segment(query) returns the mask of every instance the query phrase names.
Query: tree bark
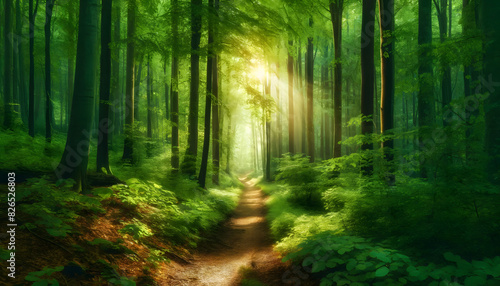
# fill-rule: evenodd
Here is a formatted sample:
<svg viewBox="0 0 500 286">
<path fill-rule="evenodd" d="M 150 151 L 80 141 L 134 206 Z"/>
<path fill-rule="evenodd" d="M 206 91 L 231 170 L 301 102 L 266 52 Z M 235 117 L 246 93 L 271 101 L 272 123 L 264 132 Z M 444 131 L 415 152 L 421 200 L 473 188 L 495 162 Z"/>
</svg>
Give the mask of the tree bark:
<svg viewBox="0 0 500 286">
<path fill-rule="evenodd" d="M 418 71 L 419 77 L 419 85 L 418 104 L 419 144 L 423 144 L 426 139 L 430 137 L 430 133 L 435 125 L 435 110 L 434 87 L 433 69 L 432 62 L 432 0 L 419 0 L 419 29 L 418 33 L 419 55 L 419 67 Z M 427 164 L 425 158 L 420 160 L 420 172 L 422 177 L 427 177 Z"/>
<path fill-rule="evenodd" d="M 199 68 L 199 56 L 202 22 L 202 17 L 201 13 L 202 9 L 202 0 L 191 0 L 191 60 L 190 72 L 191 76 L 190 87 L 188 126 L 188 145 L 183 163 L 182 170 L 185 174 L 192 176 L 196 173 L 196 167 L 198 144 L 198 122 L 199 100 L 199 79 L 200 75 Z"/>
<path fill-rule="evenodd" d="M 208 165 L 209 149 L 210 142 L 211 122 L 212 101 L 213 83 L 213 74 L 214 70 L 213 65 L 214 58 L 213 49 L 213 26 L 214 22 L 211 15 L 209 15 L 208 26 L 208 45 L 207 68 L 206 91 L 205 109 L 204 130 L 204 137 L 202 155 L 199 175 L 198 178 L 198 183 L 201 188 L 206 188 L 206 177 Z M 214 7 L 214 0 L 208 0 L 208 10 L 212 11 Z"/>
<path fill-rule="evenodd" d="M 333 157 L 337 158 L 341 156 L 341 144 L 338 142 L 342 141 L 342 65 L 341 61 L 342 41 L 342 26 L 343 0 L 336 0 L 330 3 L 330 11 L 333 28 L 334 46 L 334 96 L 334 138 L 334 152 Z"/>
<path fill-rule="evenodd" d="M 215 185 L 219 185 L 220 157 L 220 136 L 219 103 L 219 72 L 218 68 L 219 62 L 219 55 L 215 53 L 213 60 L 212 71 L 212 92 L 213 96 L 212 107 L 212 116 L 213 120 L 212 125 L 213 131 L 212 142 L 212 162 L 213 168 L 212 183 Z M 214 15 L 216 19 L 213 22 L 213 31 L 214 43 L 218 44 L 218 24 L 219 20 L 218 18 L 219 0 L 214 0 Z"/>
<path fill-rule="evenodd" d="M 97 50 L 88 47 L 93 47 L 97 44 L 98 26 L 99 0 L 88 0 L 86 1 L 80 1 L 79 24 L 77 51 L 77 57 L 75 78 L 74 97 L 72 104 L 72 109 L 65 149 L 61 160 L 56 170 L 56 174 L 58 178 L 71 178 L 75 180 L 75 189 L 80 190 L 87 187 L 86 180 L 90 141 L 90 136 L 94 99 L 95 73 L 97 69 L 97 60 L 98 54 Z"/>
<path fill-rule="evenodd" d="M 52 91 L 51 86 L 51 66 L 50 49 L 51 27 L 52 13 L 54 5 L 54 0 L 46 0 L 46 19 L 44 28 L 45 36 L 45 100 L 45 128 L 46 126 L 45 135 L 46 141 L 50 143 L 52 138 L 52 128 L 51 124 L 53 116 L 52 114 L 53 112 L 51 94 Z"/>
<path fill-rule="evenodd" d="M 315 158 L 314 126 L 313 105 L 313 91 L 314 77 L 313 79 L 314 71 L 313 38 L 309 36 L 308 40 L 307 51 L 306 80 L 307 80 L 307 142 L 308 150 L 307 154 L 310 158 L 310 162 L 314 162 Z M 312 16 L 309 20 L 309 27 L 313 27 L 313 21 Z"/>
<path fill-rule="evenodd" d="M 489 93 L 485 101 L 485 149 L 488 156 L 486 168 L 488 177 L 491 182 L 498 184 L 500 183 L 500 113 L 500 88 L 498 83 L 500 80 L 500 49 L 500 33 L 498 29 L 500 25 L 500 2 L 493 0 L 484 0 L 480 2 L 479 11 L 479 15 L 481 28 L 485 36 L 485 42 L 484 46 L 485 50 L 483 64 L 483 72 L 489 85 L 483 86 Z"/>
<path fill-rule="evenodd" d="M 97 150 L 97 172 L 103 172 L 104 169 L 107 174 L 112 174 L 109 165 L 108 142 L 109 126 L 111 125 L 109 116 L 110 102 L 111 72 L 111 28 L 112 6 L 112 0 L 102 0 L 101 21 L 101 37 L 100 76 L 99 101 L 98 143 Z"/>
<path fill-rule="evenodd" d="M 179 119 L 178 90 L 179 62 L 178 55 L 179 57 L 178 38 L 178 31 L 179 13 L 178 0 L 172 0 L 172 56 L 171 79 L 171 103 L 172 139 L 171 151 L 172 151 L 171 165 L 173 169 L 173 172 L 177 172 L 179 168 L 179 137 L 178 133 L 179 127 Z"/>
<path fill-rule="evenodd" d="M 380 38 L 381 77 L 381 109 L 380 113 L 381 119 L 381 131 L 382 135 L 392 136 L 391 130 L 394 128 L 394 98 L 395 86 L 394 43 L 394 39 L 393 35 L 394 31 L 394 0 L 379 0 Z M 394 184 L 394 175 L 391 166 L 393 162 L 393 151 L 394 143 L 392 139 L 386 139 L 381 145 L 386 160 L 388 164 L 388 168 L 385 175 L 389 185 Z"/>
<path fill-rule="evenodd" d="M 293 48 L 293 41 L 290 39 L 288 43 L 289 47 L 287 64 L 288 80 L 288 126 L 288 152 L 293 155 L 295 152 L 295 132 L 294 127 L 295 129 L 294 120 L 294 94 L 293 75 L 294 77 L 293 70 L 293 66 L 294 60 L 291 51 Z"/>
<path fill-rule="evenodd" d="M 361 124 L 361 133 L 365 135 L 365 139 L 373 133 L 374 129 L 373 121 L 374 105 L 375 68 L 374 61 L 374 40 L 375 18 L 375 14 L 376 0 L 363 0 L 361 32 L 361 76 L 362 80 L 361 85 L 361 113 L 363 117 L 363 120 Z M 373 171 L 373 165 L 370 160 L 362 169 L 363 174 L 370 175 Z M 373 150 L 373 143 L 364 143 L 361 147 L 362 150 Z"/>
<path fill-rule="evenodd" d="M 127 10 L 128 17 L 127 20 L 127 41 L 126 64 L 126 88 L 125 95 L 126 93 L 125 104 L 125 129 L 124 150 L 122 160 L 128 163 L 134 163 L 134 141 L 133 137 L 134 129 L 134 87 L 135 79 L 134 81 L 135 58 L 135 30 L 136 8 L 136 4 L 135 0 L 129 0 Z"/>
<path fill-rule="evenodd" d="M 5 129 L 11 129 L 13 126 L 12 94 L 12 60 L 13 56 L 12 41 L 12 17 L 11 19 L 12 11 L 12 0 L 4 0 L 4 14 L 5 12 L 4 21 L 4 77 L 4 85 L 3 89 L 4 105 L 4 120 L 3 125 Z"/>
</svg>

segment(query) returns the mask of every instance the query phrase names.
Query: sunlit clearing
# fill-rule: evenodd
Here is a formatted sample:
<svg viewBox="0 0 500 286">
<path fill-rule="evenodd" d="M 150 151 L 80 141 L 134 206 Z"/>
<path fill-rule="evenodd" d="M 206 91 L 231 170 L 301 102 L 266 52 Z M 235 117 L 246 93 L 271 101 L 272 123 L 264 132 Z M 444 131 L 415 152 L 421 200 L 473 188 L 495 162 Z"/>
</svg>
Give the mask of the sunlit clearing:
<svg viewBox="0 0 500 286">
<path fill-rule="evenodd" d="M 258 64 L 255 66 L 254 66 L 252 71 L 251 72 L 251 76 L 255 79 L 259 80 L 263 80 L 264 79 L 266 74 L 266 70 L 262 65 Z"/>
</svg>

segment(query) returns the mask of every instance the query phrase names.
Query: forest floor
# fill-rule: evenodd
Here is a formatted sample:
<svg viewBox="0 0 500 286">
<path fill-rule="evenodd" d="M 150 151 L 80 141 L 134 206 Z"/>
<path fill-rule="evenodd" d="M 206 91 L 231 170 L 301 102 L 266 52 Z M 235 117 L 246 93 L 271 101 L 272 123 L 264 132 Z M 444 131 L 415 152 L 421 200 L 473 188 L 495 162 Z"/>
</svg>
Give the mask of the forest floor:
<svg viewBox="0 0 500 286">
<path fill-rule="evenodd" d="M 204 243 L 199 246 L 192 263 L 182 266 L 166 281 L 166 285 L 191 285 L 195 286 L 202 285 L 241 285 L 243 280 L 259 281 L 265 285 L 287 285 L 282 282 L 283 275 L 287 270 L 288 266 L 282 263 L 277 253 L 273 251 L 273 244 L 266 219 L 265 197 L 260 188 L 256 186 L 256 179 L 239 178 L 245 186 L 238 205 L 233 214 L 224 224 L 218 233 Z"/>
</svg>

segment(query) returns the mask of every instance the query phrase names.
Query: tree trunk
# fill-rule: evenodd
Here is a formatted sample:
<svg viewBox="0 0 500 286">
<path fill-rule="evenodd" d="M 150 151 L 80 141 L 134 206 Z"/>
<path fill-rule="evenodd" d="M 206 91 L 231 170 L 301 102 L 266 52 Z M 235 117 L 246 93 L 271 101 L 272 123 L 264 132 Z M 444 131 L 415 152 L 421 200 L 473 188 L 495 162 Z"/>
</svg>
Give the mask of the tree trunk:
<svg viewBox="0 0 500 286">
<path fill-rule="evenodd" d="M 147 156 L 149 159 L 152 155 L 152 115 L 153 117 L 152 112 L 153 107 L 152 103 L 153 99 L 152 98 L 153 94 L 152 89 L 152 80 L 151 59 L 151 55 L 148 54 L 147 59 L 147 77 L 146 81 L 147 89 L 147 134 L 146 134 L 148 143 L 147 141 L 146 148 Z"/>
<path fill-rule="evenodd" d="M 26 92 L 25 76 L 24 55 L 25 57 L 23 46 L 24 48 L 23 40 L 19 40 L 17 43 L 18 53 L 18 57 L 17 59 L 19 67 L 18 72 L 19 70 L 19 94 L 21 106 L 20 107 L 21 115 L 22 119 L 25 124 L 28 122 L 28 107 L 29 109 L 28 98 Z M 20 0 L 16 0 L 16 32 L 18 36 L 22 38 L 23 32 L 22 28 L 23 26 L 22 15 L 22 11 L 20 5 Z"/>
<path fill-rule="evenodd" d="M 294 95 L 293 76 L 294 76 L 293 71 L 293 66 L 294 60 L 291 51 L 293 47 L 293 41 L 289 39 L 288 45 L 289 43 L 288 59 L 287 63 L 288 81 L 288 104 L 289 102 L 288 109 L 288 144 L 288 152 L 293 155 L 295 152 L 295 142 L 294 138 L 295 134 L 294 127 L 294 98 L 293 100 Z"/>
<path fill-rule="evenodd" d="M 418 119 L 419 131 L 418 138 L 419 144 L 424 144 L 425 140 L 429 138 L 433 128 L 435 125 L 435 110 L 434 87 L 433 69 L 432 62 L 432 0 L 419 0 L 419 29 L 418 33 L 419 55 L 419 70 L 418 68 L 419 80 L 418 109 Z M 420 162 L 420 172 L 422 177 L 427 177 L 427 164 L 424 157 Z"/>
<path fill-rule="evenodd" d="M 45 133 L 45 137 L 47 142 L 51 142 L 52 132 L 51 119 L 53 118 L 52 113 L 53 112 L 51 94 L 51 66 L 50 49 L 51 27 L 52 12 L 53 10 L 55 0 L 46 0 L 46 18 L 44 30 L 45 32 L 45 96 L 45 104 L 46 102 L 45 110 L 45 126 L 46 128 Z"/>
<path fill-rule="evenodd" d="M 314 62 L 313 47 L 313 37 L 308 37 L 307 54 L 306 74 L 307 86 L 307 144 L 308 148 L 307 154 L 310 158 L 310 162 L 314 162 L 315 158 L 314 153 L 315 153 L 314 130 L 313 102 L 313 86 L 314 82 L 313 73 Z M 311 17 L 309 20 L 309 27 L 313 27 L 313 20 Z"/>
<path fill-rule="evenodd" d="M 99 103 L 98 141 L 97 152 L 97 172 L 103 172 L 103 170 L 108 174 L 112 174 L 109 166 L 108 143 L 108 138 L 110 122 L 109 112 L 110 104 L 111 68 L 111 50 L 110 46 L 111 42 L 111 28 L 112 6 L 112 0 L 102 0 L 101 23 L 101 39 L 100 74 Z"/>
<path fill-rule="evenodd" d="M 142 72 L 143 62 L 143 56 L 138 53 L 139 55 L 136 56 L 139 63 L 138 68 L 135 75 L 134 94 L 134 121 L 139 121 L 139 109 L 140 89 Z"/>
<path fill-rule="evenodd" d="M 97 50 L 88 47 L 93 47 L 97 44 L 98 26 L 99 0 L 88 0 L 86 1 L 80 1 L 79 24 L 75 81 L 74 96 L 66 144 L 62 158 L 56 170 L 56 174 L 58 178 L 71 178 L 75 180 L 75 189 L 80 190 L 86 187 L 86 176 L 88 161 L 90 141 L 90 134 L 94 99 L 95 73 L 97 69 L 97 60 L 98 54 Z"/>
<path fill-rule="evenodd" d="M 337 0 L 330 3 L 330 11 L 333 28 L 334 48 L 334 98 L 334 143 L 334 152 L 333 157 L 337 158 L 341 156 L 341 144 L 338 142 L 342 141 L 342 65 L 341 61 L 342 41 L 342 26 L 343 0 Z"/>
<path fill-rule="evenodd" d="M 480 2 L 479 11 L 479 15 L 481 28 L 485 36 L 485 50 L 483 64 L 483 72 L 487 77 L 488 85 L 484 86 L 489 90 L 489 95 L 485 101 L 485 149 L 488 156 L 486 168 L 488 177 L 492 183 L 500 183 L 500 113 L 500 90 L 498 82 L 500 81 L 500 48 L 500 33 L 498 29 L 500 25 L 500 2 L 493 0 L 484 0 Z"/>
<path fill-rule="evenodd" d="M 373 133 L 374 129 L 373 121 L 374 105 L 375 68 L 374 61 L 374 44 L 375 14 L 376 0 L 363 0 L 362 20 L 361 29 L 361 76 L 362 80 L 361 85 L 361 113 L 363 117 L 363 120 L 361 124 L 361 134 L 364 135 L 366 140 Z M 362 172 L 367 175 L 373 174 L 373 163 L 370 161 L 363 167 Z M 373 143 L 369 143 L 365 143 L 361 147 L 362 150 L 373 150 Z"/>
<path fill-rule="evenodd" d="M 198 145 L 198 121 L 199 99 L 199 79 L 200 75 L 199 68 L 199 53 L 201 36 L 202 20 L 202 0 L 191 0 L 191 60 L 190 72 L 191 76 L 190 87 L 188 126 L 188 145 L 184 159 L 182 168 L 183 172 L 191 176 L 196 173 L 196 165 Z"/>
<path fill-rule="evenodd" d="M 212 70 L 213 68 L 212 77 L 212 92 L 213 96 L 212 109 L 212 113 L 213 121 L 212 126 L 213 130 L 212 157 L 213 170 L 212 181 L 214 185 L 219 185 L 220 157 L 220 137 L 219 106 L 220 102 L 219 93 L 219 61 L 219 55 L 215 54 L 214 56 Z M 219 20 L 218 18 L 219 0 L 214 0 L 214 13 L 216 18 L 213 22 L 214 28 L 213 26 L 214 42 L 218 44 L 219 43 L 218 30 L 218 24 Z"/>
<path fill-rule="evenodd" d="M 170 109 L 170 88 L 168 84 L 167 75 L 167 59 L 165 56 L 165 60 L 163 65 L 164 79 L 164 87 L 165 107 L 165 112 L 166 110 L 165 116 L 166 114 L 165 118 L 170 121 L 171 120 Z M 169 133 L 167 132 L 166 131 L 166 135 L 165 139 L 167 140 L 168 143 L 170 140 Z"/>
<path fill-rule="evenodd" d="M 135 30 L 136 8 L 136 4 L 135 0 L 128 0 L 127 15 L 127 42 L 126 65 L 126 88 L 125 95 L 126 93 L 125 104 L 125 129 L 124 150 L 122 160 L 128 163 L 134 163 L 134 141 L 133 137 L 134 129 L 134 87 L 135 79 L 134 81 L 135 58 Z"/>
<path fill-rule="evenodd" d="M 265 132 L 264 134 L 265 138 L 264 142 L 265 142 L 264 146 L 265 150 L 265 174 L 264 176 L 267 181 L 271 181 L 271 112 L 267 106 L 264 110 Z M 271 82 L 270 73 L 270 68 L 268 68 L 267 75 L 264 88 L 264 96 L 266 100 L 271 96 L 270 91 Z"/>
<path fill-rule="evenodd" d="M 171 151 L 172 151 L 171 165 L 174 172 L 177 172 L 179 168 L 179 137 L 178 133 L 179 127 L 179 122 L 178 87 L 179 65 L 179 61 L 178 57 L 179 53 L 179 48 L 177 43 L 179 38 L 178 33 L 179 11 L 178 0 L 172 0 L 172 56 L 171 79 L 171 103 L 172 139 Z"/>
<path fill-rule="evenodd" d="M 381 69 L 381 124 L 381 133 L 388 136 L 393 135 L 391 131 L 394 127 L 394 97 L 395 87 L 394 42 L 393 34 L 394 32 L 394 0 L 379 0 L 380 23 L 380 47 Z M 393 151 L 394 143 L 392 139 L 389 139 L 382 142 L 381 146 L 388 164 L 388 168 L 385 175 L 389 185 L 394 184 L 394 175 L 391 166 L 393 163 Z"/>
<path fill-rule="evenodd" d="M 205 109 L 204 130 L 204 137 L 202 155 L 199 175 L 198 178 L 198 183 L 201 188 L 206 188 L 206 177 L 208 166 L 208 161 L 209 153 L 211 121 L 213 82 L 213 74 L 214 70 L 213 65 L 214 58 L 213 47 L 213 28 L 214 22 L 212 19 L 212 15 L 209 15 L 208 26 L 208 45 L 207 68 L 206 91 Z M 208 9 L 211 13 L 214 7 L 214 0 L 208 0 Z"/>
<path fill-rule="evenodd" d="M 5 129 L 11 129 L 13 126 L 12 94 L 12 57 L 13 59 L 12 38 L 13 35 L 12 30 L 12 0 L 4 0 L 4 14 L 5 12 L 4 21 L 4 77 L 4 95 L 3 93 L 4 101 L 4 120 L 3 125 Z"/>
<path fill-rule="evenodd" d="M 122 95 L 120 91 L 120 64 L 119 60 L 120 56 L 120 50 L 119 43 L 121 39 L 120 33 L 121 11 L 120 7 L 119 2 L 115 0 L 114 11 L 114 21 L 113 26 L 114 26 L 112 43 L 113 41 L 113 48 L 111 51 L 113 55 L 111 59 L 112 60 L 111 93 L 113 98 L 111 107 L 112 119 L 111 132 L 115 135 L 119 133 L 122 120 L 120 112 L 121 109 L 120 106 L 123 100 Z M 113 147 L 116 140 L 110 142 Z"/>
</svg>

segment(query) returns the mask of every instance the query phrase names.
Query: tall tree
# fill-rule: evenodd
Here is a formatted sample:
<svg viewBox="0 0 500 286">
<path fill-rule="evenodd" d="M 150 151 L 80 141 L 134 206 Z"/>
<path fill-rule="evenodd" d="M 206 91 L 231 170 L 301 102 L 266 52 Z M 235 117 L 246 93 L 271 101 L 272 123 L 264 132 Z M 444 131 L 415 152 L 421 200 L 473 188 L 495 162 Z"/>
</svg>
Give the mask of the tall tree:
<svg viewBox="0 0 500 286">
<path fill-rule="evenodd" d="M 50 54 L 51 24 L 54 4 L 55 0 L 46 0 L 46 19 L 44 28 L 45 36 L 45 100 L 45 126 L 46 128 L 45 133 L 46 141 L 51 143 L 52 133 L 52 128 L 51 124 L 53 116 L 53 112 L 51 95 L 52 91 L 51 82 L 51 59 Z"/>
<path fill-rule="evenodd" d="M 198 121 L 199 99 L 199 79 L 200 75 L 199 68 L 199 56 L 202 22 L 202 0 L 191 0 L 191 60 L 190 72 L 191 76 L 190 87 L 189 105 L 188 126 L 188 145 L 183 163 L 183 172 L 189 175 L 194 175 L 196 171 L 196 164 L 198 145 Z"/>
<path fill-rule="evenodd" d="M 86 176 L 88 161 L 90 141 L 90 134 L 94 102 L 94 97 L 95 75 L 97 68 L 97 61 L 98 53 L 96 49 L 90 49 L 89 46 L 94 48 L 97 43 L 98 31 L 99 0 L 87 0 L 85 1 L 80 1 L 76 68 L 74 94 L 66 143 L 62 158 L 56 170 L 56 175 L 60 178 L 71 178 L 75 180 L 75 187 L 78 191 L 86 187 Z"/>
<path fill-rule="evenodd" d="M 314 155 L 315 151 L 314 134 L 313 97 L 314 71 L 313 36 L 308 37 L 307 54 L 306 72 L 307 90 L 307 144 L 308 148 L 307 154 L 310 158 L 310 162 L 314 162 L 315 157 Z M 313 20 L 311 16 L 309 19 L 309 27 L 313 28 Z"/>
<path fill-rule="evenodd" d="M 376 0 L 363 0 L 361 32 L 361 76 L 362 80 L 361 85 L 361 113 L 363 117 L 363 120 L 361 124 L 361 133 L 366 136 L 368 136 L 373 133 L 374 129 L 373 119 L 374 107 L 375 66 L 374 63 L 374 29 Z M 373 169 L 372 163 L 368 163 L 363 169 L 364 174 L 371 174 Z M 362 146 L 362 150 L 373 150 L 373 143 L 364 143 Z"/>
<path fill-rule="evenodd" d="M 18 62 L 18 69 L 19 77 L 18 75 L 19 94 L 21 105 L 20 109 L 23 122 L 27 122 L 28 116 L 28 100 L 26 92 L 25 67 L 24 61 L 25 59 L 24 48 L 24 44 L 21 35 L 23 35 L 23 19 L 21 5 L 20 0 L 16 0 L 16 34 L 18 35 L 17 48 L 17 56 L 14 60 Z"/>
<path fill-rule="evenodd" d="M 288 46 L 288 58 L 287 62 L 288 82 L 288 104 L 289 102 L 288 111 L 288 135 L 289 141 L 288 148 L 289 146 L 288 152 L 294 155 L 295 151 L 295 134 L 294 127 L 295 129 L 294 120 L 294 99 L 293 101 L 294 94 L 293 75 L 294 77 L 293 71 L 293 67 L 294 61 L 292 53 L 293 45 L 293 41 L 289 39 Z"/>
<path fill-rule="evenodd" d="M 451 104 L 452 95 L 451 72 L 451 68 L 445 57 L 441 57 L 441 68 L 442 76 L 441 81 L 442 107 L 444 115 L 451 114 L 451 112 L 447 111 L 451 109 L 450 102 Z M 437 0 L 434 3 L 437 11 L 438 23 L 439 24 L 440 42 L 443 44 L 451 35 L 451 25 L 449 31 L 448 27 L 448 16 L 451 20 L 451 15 L 452 14 L 448 15 L 448 0 L 441 0 L 439 5 Z M 450 123 L 448 116 L 443 116 L 443 125 L 446 126 Z"/>
<path fill-rule="evenodd" d="M 5 12 L 4 21 L 4 48 L 5 46 L 4 55 L 4 86 L 3 90 L 4 94 L 4 120 L 3 124 L 4 128 L 9 129 L 13 128 L 13 121 L 12 98 L 12 68 L 13 66 L 12 61 L 13 55 L 12 42 L 13 44 L 12 37 L 13 36 L 12 29 L 12 0 L 4 0 L 4 14 Z"/>
<path fill-rule="evenodd" d="M 112 55 L 111 59 L 112 63 L 111 90 L 113 106 L 119 106 L 123 100 L 121 91 L 120 78 L 120 48 L 119 43 L 121 40 L 121 35 L 120 31 L 121 27 L 121 15 L 120 2 L 115 0 L 115 4 L 113 7 L 114 12 L 112 18 L 114 18 L 113 29 L 112 50 L 111 48 Z M 112 128 L 114 134 L 118 134 L 122 122 L 121 117 L 120 108 L 113 108 L 111 111 L 113 115 Z M 114 141 L 111 141 L 111 148 Z"/>
<path fill-rule="evenodd" d="M 486 124 L 485 148 L 488 155 L 487 168 L 488 177 L 493 182 L 500 183 L 500 123 L 500 89 L 497 84 L 500 80 L 500 33 L 498 29 L 500 25 L 500 2 L 493 0 L 482 0 L 479 5 L 479 11 L 480 25 L 485 37 L 485 50 L 483 64 L 483 73 L 489 78 L 490 82 L 488 87 L 489 95 L 485 101 L 485 126 Z"/>
<path fill-rule="evenodd" d="M 134 81 L 135 58 L 135 35 L 136 7 L 137 9 L 135 0 L 129 0 L 127 10 L 127 36 L 126 69 L 126 88 L 125 95 L 126 93 L 125 106 L 126 110 L 125 115 L 125 129 L 124 150 L 122 158 L 125 161 L 130 162 L 134 162 L 134 153 L 133 155 L 134 143 L 133 135 L 134 131 L 134 87 L 135 79 Z"/>
<path fill-rule="evenodd" d="M 151 64 L 151 56 L 149 53 L 147 56 L 147 80 L 146 78 L 147 91 L 147 134 L 146 134 L 148 142 L 146 147 L 147 155 L 148 158 L 152 156 L 152 129 L 153 105 L 152 103 L 154 99 L 153 98 L 153 78 Z"/>
<path fill-rule="evenodd" d="M 218 67 L 219 63 L 218 60 L 220 55 L 216 54 L 214 56 L 212 68 L 213 68 L 212 77 L 212 95 L 213 93 L 212 112 L 213 121 L 212 125 L 213 131 L 212 142 L 213 140 L 212 149 L 212 158 L 213 170 L 212 181 L 214 185 L 219 185 L 220 156 L 220 129 L 221 131 L 219 116 L 220 118 L 219 107 L 220 102 L 219 95 L 219 71 Z M 214 43 L 217 44 L 219 39 L 218 34 L 218 18 L 219 0 L 214 0 L 214 15 L 215 17 L 213 30 L 214 36 Z"/>
<path fill-rule="evenodd" d="M 104 169 L 108 174 L 112 174 L 109 165 L 108 142 L 109 126 L 112 125 L 109 114 L 110 108 L 111 69 L 111 29 L 112 7 L 112 0 L 102 0 L 101 19 L 101 44 L 100 67 L 99 109 L 98 134 L 97 159 L 97 172 L 102 172 Z"/>
<path fill-rule="evenodd" d="M 435 110 L 434 85 L 432 59 L 432 0 L 419 0 L 419 24 L 418 33 L 419 55 L 418 59 L 419 65 L 418 72 L 419 76 L 418 113 L 419 133 L 418 137 L 421 145 L 429 137 L 431 129 L 435 124 Z M 421 159 L 420 172 L 422 177 L 427 177 L 427 171 L 425 158 Z"/>
<path fill-rule="evenodd" d="M 339 142 L 342 140 L 342 64 L 341 60 L 342 42 L 342 17 L 344 0 L 333 0 L 330 4 L 330 11 L 333 28 L 334 48 L 334 95 L 333 102 L 335 110 L 334 111 L 334 152 L 333 157 L 337 158 L 341 156 L 341 146 Z"/>
<path fill-rule="evenodd" d="M 209 13 L 208 22 L 208 44 L 207 67 L 206 92 L 205 107 L 204 132 L 204 137 L 202 155 L 200 169 L 198 179 L 198 183 L 201 188 L 206 188 L 206 176 L 208 164 L 209 148 L 210 143 L 211 123 L 212 99 L 212 94 L 213 90 L 212 86 L 213 82 L 213 63 L 214 59 L 213 48 L 213 29 L 214 21 Z M 208 0 L 208 9 L 210 13 L 214 7 L 214 0 Z"/>
<path fill-rule="evenodd" d="M 380 43 L 381 73 L 381 105 L 380 109 L 381 125 L 381 134 L 391 136 L 390 130 L 394 129 L 394 98 L 395 88 L 394 35 L 394 0 L 379 0 L 379 7 Z M 393 150 L 394 143 L 392 139 L 386 139 L 381 146 L 383 148 L 385 157 L 390 166 L 393 160 Z M 394 184 L 394 177 L 392 173 L 392 169 L 389 169 L 386 178 L 389 184 Z"/>
<path fill-rule="evenodd" d="M 179 106 L 178 89 L 179 67 L 179 52 L 178 41 L 179 37 L 178 33 L 179 17 L 179 7 L 178 0 L 172 0 L 172 56 L 171 79 L 171 110 L 172 132 L 172 152 L 171 165 L 175 173 L 179 168 L 179 137 L 178 133 L 179 129 Z"/>
<path fill-rule="evenodd" d="M 29 57 L 30 61 L 29 78 L 29 106 L 28 115 L 29 135 L 33 138 L 35 135 L 35 127 L 34 122 L 35 118 L 34 115 L 35 109 L 34 86 L 34 44 L 35 18 L 37 13 L 38 5 L 38 0 L 37 1 L 35 7 L 33 1 L 34 0 L 29 0 Z"/>
</svg>

